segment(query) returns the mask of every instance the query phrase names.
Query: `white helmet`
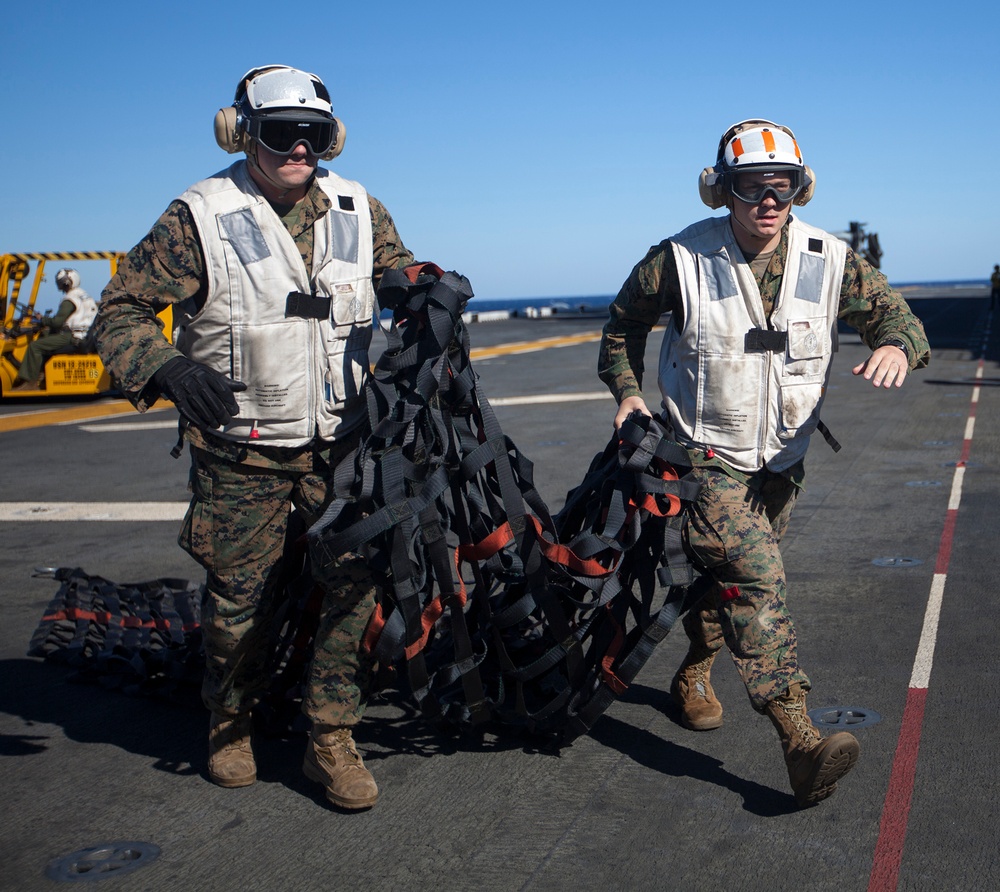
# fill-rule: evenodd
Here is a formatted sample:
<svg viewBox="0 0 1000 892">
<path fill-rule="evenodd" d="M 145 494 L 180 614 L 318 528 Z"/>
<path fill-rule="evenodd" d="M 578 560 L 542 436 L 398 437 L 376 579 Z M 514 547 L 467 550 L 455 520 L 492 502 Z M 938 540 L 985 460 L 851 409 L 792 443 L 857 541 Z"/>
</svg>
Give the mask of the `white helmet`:
<svg viewBox="0 0 1000 892">
<path fill-rule="evenodd" d="M 801 154 L 793 133 L 788 129 L 766 121 L 751 119 L 734 125 L 728 130 L 721 141 L 717 160 L 727 169 L 743 168 L 753 166 L 759 169 L 800 169 L 804 167 Z"/>
<path fill-rule="evenodd" d="M 69 268 L 65 268 L 57 271 L 55 275 L 55 281 L 58 288 L 63 291 L 67 292 L 80 286 L 80 278 L 79 274 L 76 270 Z"/>
<path fill-rule="evenodd" d="M 769 190 L 779 202 L 791 201 L 800 206 L 806 204 L 812 197 L 816 178 L 811 169 L 804 165 L 801 152 L 794 135 L 789 128 L 761 119 L 749 119 L 733 125 L 723 134 L 719 144 L 716 165 L 703 171 L 699 185 L 702 200 L 711 207 L 718 208 L 728 203 L 729 194 L 752 205 L 760 201 Z M 767 186 L 749 191 L 741 188 L 739 173 L 747 170 L 767 174 L 787 174 L 791 181 L 791 188 L 780 192 Z"/>
<path fill-rule="evenodd" d="M 214 123 L 217 143 L 229 153 L 244 151 L 252 155 L 254 145 L 259 144 L 277 155 L 287 155 L 304 142 L 313 154 L 328 161 L 342 151 L 346 128 L 333 114 L 329 94 L 322 80 L 316 75 L 283 65 L 268 65 L 250 69 L 237 84 L 233 105 L 218 112 Z"/>
<path fill-rule="evenodd" d="M 316 75 L 286 66 L 271 65 L 253 68 L 243 76 L 237 86 L 234 103 L 243 100 L 244 112 L 247 116 L 291 109 L 310 109 L 329 119 L 333 117 L 329 94 L 321 79 Z"/>
</svg>

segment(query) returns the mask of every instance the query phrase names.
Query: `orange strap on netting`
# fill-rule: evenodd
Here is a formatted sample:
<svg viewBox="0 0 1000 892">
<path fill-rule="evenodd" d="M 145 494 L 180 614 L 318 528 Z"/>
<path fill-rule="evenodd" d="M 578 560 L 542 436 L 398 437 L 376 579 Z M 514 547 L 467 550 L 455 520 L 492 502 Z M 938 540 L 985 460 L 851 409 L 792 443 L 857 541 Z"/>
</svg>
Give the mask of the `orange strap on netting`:
<svg viewBox="0 0 1000 892">
<path fill-rule="evenodd" d="M 605 612 L 609 621 L 615 626 L 615 636 L 607 651 L 601 660 L 601 668 L 602 680 L 616 696 L 621 696 L 629 686 L 614 674 L 612 667 L 624 641 L 624 633 L 609 607 Z"/>
<path fill-rule="evenodd" d="M 411 659 L 425 647 L 428 640 L 430 631 L 444 612 L 444 604 L 442 596 L 438 595 L 425 608 L 421 617 L 422 634 L 420 639 L 407 646 L 404 650 L 406 658 Z M 466 592 L 464 582 L 459 578 L 460 590 L 454 594 L 457 604 L 455 609 L 463 609 L 466 602 Z M 456 565 L 457 563 L 457 551 L 456 553 Z"/>
<path fill-rule="evenodd" d="M 681 510 L 681 501 L 678 496 L 668 493 L 652 493 L 646 492 L 638 503 L 632 502 L 635 507 L 644 510 L 657 517 L 670 517 L 678 515 Z M 665 481 L 677 481 L 679 478 L 673 466 L 658 458 L 653 460 L 660 470 L 659 477 Z M 668 507 L 664 509 L 660 507 L 660 496 L 666 498 Z M 627 516 L 631 518 L 631 511 Z"/>
<path fill-rule="evenodd" d="M 161 631 L 169 631 L 172 627 L 170 621 L 164 618 L 144 620 L 136 616 L 121 616 L 116 620 L 111 612 L 103 611 L 93 611 L 72 607 L 68 607 L 51 614 L 43 616 L 42 621 L 55 621 L 66 620 L 75 621 L 84 620 L 104 625 L 118 625 L 124 628 L 155 628 Z M 181 631 L 189 631 L 199 628 L 199 624 L 181 624 Z"/>
<path fill-rule="evenodd" d="M 426 272 L 440 279 L 444 275 L 444 271 L 438 266 L 432 262 L 425 262 L 423 263 L 415 263 L 403 269 L 404 275 L 408 278 L 411 283 L 415 284 L 418 277 L 422 274 Z"/>
<path fill-rule="evenodd" d="M 545 557 L 552 563 L 559 564 L 579 574 L 592 577 L 604 576 L 611 572 L 613 568 L 606 567 L 594 558 L 586 559 L 580 558 L 567 546 L 552 542 L 544 537 L 540 521 L 534 515 L 526 515 L 535 528 L 540 549 Z"/>
<path fill-rule="evenodd" d="M 459 546 L 454 553 L 454 562 L 460 590 L 455 594 L 459 607 L 464 607 L 467 600 L 467 593 L 465 583 L 459 571 L 460 560 L 480 560 L 490 557 L 506 545 L 513 537 L 513 533 L 508 524 L 504 524 L 479 543 Z M 444 612 L 444 605 L 440 596 L 433 599 L 424 609 L 421 619 L 422 636 L 404 649 L 406 658 L 410 659 L 425 647 L 432 627 Z M 377 603 L 362 641 L 362 649 L 369 654 L 375 648 L 386 623 L 381 603 Z"/>
<path fill-rule="evenodd" d="M 513 540 L 514 534 L 506 521 L 492 533 L 478 543 L 458 546 L 457 553 L 462 560 L 477 561 L 489 558 Z"/>
<path fill-rule="evenodd" d="M 657 517 L 667 517 L 676 516 L 680 511 L 681 506 L 680 499 L 675 495 L 671 494 L 662 494 L 646 493 L 638 507 Z M 665 510 L 661 509 L 658 498 L 660 495 L 665 495 L 668 502 L 668 508 Z"/>
<path fill-rule="evenodd" d="M 371 653 L 375 647 L 385 625 L 385 619 L 380 602 L 376 603 L 375 607 L 362 640 L 362 651 L 366 653 Z"/>
</svg>

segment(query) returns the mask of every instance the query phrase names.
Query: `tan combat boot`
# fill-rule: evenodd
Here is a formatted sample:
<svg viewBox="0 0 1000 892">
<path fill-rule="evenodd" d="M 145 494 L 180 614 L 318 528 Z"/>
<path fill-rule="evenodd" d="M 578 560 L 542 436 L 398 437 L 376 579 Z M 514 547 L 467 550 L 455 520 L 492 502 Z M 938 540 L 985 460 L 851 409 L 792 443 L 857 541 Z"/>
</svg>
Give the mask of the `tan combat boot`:
<svg viewBox="0 0 1000 892">
<path fill-rule="evenodd" d="M 354 810 L 373 807 L 377 800 L 378 789 L 374 779 L 365 766 L 353 740 L 350 727 L 341 727 L 333 729 L 314 729 L 308 743 L 302 770 L 308 778 L 325 786 L 328 800 L 333 804 L 342 808 Z"/>
<path fill-rule="evenodd" d="M 817 803 L 832 795 L 838 781 L 850 771 L 858 760 L 860 750 L 858 742 L 849 732 L 837 732 L 824 740 L 807 714 L 805 694 L 798 684 L 794 684 L 782 696 L 768 703 L 765 711 L 778 731 L 781 740 L 792 789 L 799 807 L 803 807 Z"/>
<path fill-rule="evenodd" d="M 673 700 L 681 708 L 681 721 L 684 726 L 694 731 L 705 731 L 719 728 L 723 722 L 723 711 L 721 703 L 716 697 L 710 681 L 710 670 L 718 651 L 705 651 L 692 645 L 672 681 L 670 691 Z"/>
<path fill-rule="evenodd" d="M 212 713 L 210 722 L 208 767 L 210 778 L 215 784 L 227 788 L 235 788 L 253 784 L 256 779 L 256 766 L 251 747 L 251 730 L 252 720 L 250 714 L 231 716 Z"/>
</svg>

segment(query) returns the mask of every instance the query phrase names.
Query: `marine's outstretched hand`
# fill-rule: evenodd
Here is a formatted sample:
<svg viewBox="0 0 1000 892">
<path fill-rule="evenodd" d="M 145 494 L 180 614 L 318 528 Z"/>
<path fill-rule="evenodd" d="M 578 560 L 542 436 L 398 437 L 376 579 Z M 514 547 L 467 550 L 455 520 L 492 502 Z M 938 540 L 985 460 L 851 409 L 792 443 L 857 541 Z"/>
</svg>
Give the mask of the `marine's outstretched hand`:
<svg viewBox="0 0 1000 892">
<path fill-rule="evenodd" d="M 875 349 L 868 359 L 851 370 L 854 375 L 862 375 L 866 380 L 870 380 L 875 387 L 882 386 L 888 388 L 892 386 L 901 387 L 907 375 L 908 369 L 908 361 L 905 352 L 897 346 L 891 345 L 884 345 Z"/>
</svg>

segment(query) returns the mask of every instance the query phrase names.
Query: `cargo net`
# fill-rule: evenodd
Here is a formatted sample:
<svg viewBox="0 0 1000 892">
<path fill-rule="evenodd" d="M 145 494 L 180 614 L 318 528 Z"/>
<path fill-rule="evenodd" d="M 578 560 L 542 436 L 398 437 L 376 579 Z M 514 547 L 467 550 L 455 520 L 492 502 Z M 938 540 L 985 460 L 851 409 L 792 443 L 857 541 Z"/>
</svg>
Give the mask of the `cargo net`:
<svg viewBox="0 0 1000 892">
<path fill-rule="evenodd" d="M 386 273 L 379 290 L 380 304 L 393 314 L 386 348 L 367 387 L 368 421 L 357 452 L 338 467 L 335 501 L 309 532 L 310 560 L 324 562 L 350 551 L 364 554 L 382 593 L 364 642 L 382 664 L 396 665 L 422 715 L 443 725 L 517 725 L 567 742 L 585 731 L 630 681 L 681 611 L 692 571 L 680 544 L 685 504 L 698 497 L 685 450 L 670 440 L 656 420 L 635 414 L 593 462 L 583 482 L 568 494 L 565 507 L 553 518 L 534 486 L 532 464 L 503 432 L 474 374 L 462 312 L 473 293 L 466 278 L 431 268 Z"/>
<path fill-rule="evenodd" d="M 473 294 L 467 279 L 429 265 L 385 273 L 378 294 L 383 309 L 392 313 L 387 346 L 364 389 L 368 414 L 356 449 L 334 469 L 334 501 L 308 532 L 308 556 L 291 540 L 283 562 L 284 612 L 276 625 L 270 661 L 272 690 L 262 707 L 273 723 L 292 722 L 323 596 L 309 581 L 309 562 L 326 562 L 351 551 L 363 555 L 374 575 L 380 596 L 363 643 L 425 718 L 446 729 L 502 730 L 513 725 L 562 745 L 585 733 L 628 684 L 689 603 L 694 572 L 681 547 L 686 505 L 698 496 L 685 449 L 670 440 L 659 421 L 634 413 L 593 462 L 580 485 L 568 492 L 564 508 L 552 517 L 533 483 L 533 465 L 503 432 L 474 374 L 462 311 Z M 124 645 L 111 621 L 102 647 L 99 631 L 88 618 L 92 647 L 65 644 L 69 630 L 54 603 L 33 639 L 31 654 L 67 660 L 71 653 L 80 671 L 107 670 L 109 647 L 132 664 L 154 665 L 148 652 L 163 650 L 152 630 Z M 172 655 L 189 669 L 201 641 L 171 625 Z M 77 616 L 73 641 L 81 636 L 82 613 Z"/>
<path fill-rule="evenodd" d="M 204 587 L 185 580 L 165 578 L 138 583 L 116 583 L 76 568 L 36 570 L 36 575 L 51 576 L 61 584 L 32 637 L 27 654 L 70 667 L 72 680 L 96 683 L 132 694 L 157 695 L 171 700 L 194 701 L 205 670 L 200 627 Z"/>
</svg>

